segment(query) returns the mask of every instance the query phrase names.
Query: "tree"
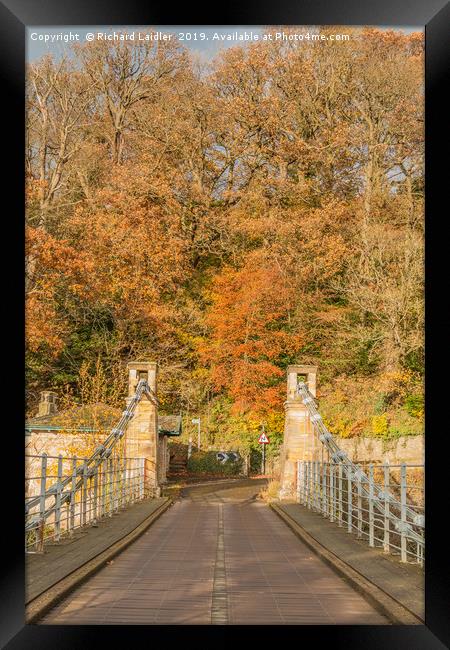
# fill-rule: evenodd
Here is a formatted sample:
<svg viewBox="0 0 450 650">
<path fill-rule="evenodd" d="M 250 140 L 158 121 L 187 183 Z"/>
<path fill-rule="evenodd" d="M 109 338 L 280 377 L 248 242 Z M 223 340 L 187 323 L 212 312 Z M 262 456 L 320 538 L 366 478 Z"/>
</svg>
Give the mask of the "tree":
<svg viewBox="0 0 450 650">
<path fill-rule="evenodd" d="M 216 390 L 225 389 L 232 399 L 238 412 L 249 410 L 263 412 L 281 404 L 282 392 L 279 382 L 284 373 L 281 368 L 287 358 L 291 358 L 301 347 L 303 339 L 297 332 L 290 331 L 289 320 L 294 304 L 294 296 L 282 272 L 262 256 L 257 254 L 248 257 L 245 266 L 238 270 L 227 268 L 215 280 L 211 296 L 212 306 L 207 318 L 210 334 L 208 343 L 202 347 L 204 359 L 210 361 L 212 369 L 212 379 Z"/>
<path fill-rule="evenodd" d="M 29 385 L 32 391 L 69 385 L 80 397 L 80 373 L 94 374 L 98 358 L 107 377 L 113 377 L 130 357 L 160 360 L 160 395 L 165 408 L 207 414 L 217 409 L 228 415 L 214 425 L 215 436 L 246 439 L 261 422 L 282 417 L 285 366 L 299 360 L 320 365 L 322 378 L 336 382 L 338 375 L 367 376 L 390 372 L 423 372 L 423 35 L 352 27 L 350 41 L 264 42 L 224 50 L 210 65 L 199 64 L 177 41 L 97 42 L 74 47 L 72 54 L 56 62 L 48 56 L 29 66 L 27 76 L 27 357 Z M 336 29 L 320 27 L 325 36 Z"/>
<path fill-rule="evenodd" d="M 151 105 L 158 93 L 159 87 L 163 81 L 175 75 L 186 63 L 186 55 L 182 48 L 173 41 L 163 41 L 143 40 L 137 44 L 126 40 L 112 43 L 105 40 L 82 46 L 76 50 L 83 63 L 83 67 L 95 86 L 98 93 L 99 110 L 106 118 L 108 127 L 107 134 L 110 144 L 112 160 L 114 164 L 121 164 L 123 161 L 126 132 L 132 130 L 131 114 L 137 104 L 144 102 Z"/>
</svg>

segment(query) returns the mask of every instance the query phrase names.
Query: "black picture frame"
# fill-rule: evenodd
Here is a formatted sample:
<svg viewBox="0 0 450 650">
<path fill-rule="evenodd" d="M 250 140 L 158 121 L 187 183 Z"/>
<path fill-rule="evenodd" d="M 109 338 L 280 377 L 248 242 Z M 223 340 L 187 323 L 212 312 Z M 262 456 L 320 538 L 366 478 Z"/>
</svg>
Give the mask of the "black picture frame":
<svg viewBox="0 0 450 650">
<path fill-rule="evenodd" d="M 2 183 L 3 241 L 3 324 L 7 326 L 4 342 L 2 370 L 7 382 L 3 392 L 4 406 L 2 460 L 3 484 L 1 600 L 0 639 L 2 647 L 16 648 L 83 648 L 112 643 L 126 646 L 194 642 L 199 648 L 211 644 L 228 644 L 236 638 L 255 644 L 262 640 L 268 645 L 285 642 L 290 634 L 295 645 L 310 641 L 316 644 L 370 649 L 399 648 L 431 650 L 450 646 L 450 622 L 447 520 L 447 455 L 446 406 L 448 402 L 446 376 L 450 367 L 448 338 L 450 321 L 448 309 L 449 281 L 447 243 L 445 232 L 448 148 L 445 137 L 447 107 L 443 100 L 443 93 L 448 76 L 450 8 L 443 0 L 386 0 L 362 4 L 360 0 L 305 0 L 298 2 L 282 0 L 243 4 L 234 0 L 214 9 L 186 4 L 175 9 L 170 3 L 146 4 L 137 0 L 97 0 L 93 2 L 66 0 L 4 0 L 0 4 L 2 105 L 6 108 L 2 131 L 6 181 Z M 425 26 L 426 36 L 426 430 L 426 506 L 427 510 L 426 593 L 425 626 L 263 626 L 259 627 L 181 626 L 40 626 L 24 624 L 23 492 L 24 334 L 23 296 L 24 124 L 25 32 L 26 26 L 84 25 L 268 25 L 299 24 Z"/>
</svg>

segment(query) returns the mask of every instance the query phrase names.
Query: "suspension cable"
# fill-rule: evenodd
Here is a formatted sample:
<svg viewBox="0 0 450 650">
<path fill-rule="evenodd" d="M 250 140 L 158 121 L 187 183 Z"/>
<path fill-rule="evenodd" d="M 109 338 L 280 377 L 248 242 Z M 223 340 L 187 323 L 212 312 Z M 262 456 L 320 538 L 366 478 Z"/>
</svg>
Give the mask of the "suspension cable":
<svg viewBox="0 0 450 650">
<path fill-rule="evenodd" d="M 306 383 L 299 381 L 297 387 L 296 393 L 302 400 L 308 411 L 312 424 L 320 442 L 329 453 L 331 462 L 342 466 L 348 480 L 359 480 L 363 496 L 372 499 L 374 506 L 381 514 L 385 515 L 385 503 L 388 502 L 390 506 L 389 516 L 393 523 L 396 530 L 403 533 L 418 543 L 424 544 L 424 537 L 415 530 L 409 522 L 402 521 L 391 509 L 401 512 L 401 503 L 392 494 L 377 483 L 372 483 L 375 492 L 372 496 L 369 490 L 370 480 L 366 473 L 357 465 L 350 460 L 345 452 L 340 449 L 333 436 L 326 427 L 320 414 L 317 409 L 314 397 L 309 390 Z M 406 505 L 406 514 L 416 526 L 424 526 L 424 515 L 418 514 Z"/>
<path fill-rule="evenodd" d="M 73 492 L 79 491 L 83 485 L 86 477 L 94 476 L 99 466 L 105 459 L 109 458 L 120 439 L 124 436 L 127 427 L 134 414 L 136 407 L 144 395 L 155 405 L 159 405 L 158 399 L 146 380 L 140 380 L 136 388 L 135 394 L 130 400 L 116 425 L 112 429 L 102 444 L 97 447 L 89 458 L 75 470 L 80 477 L 76 482 L 74 491 L 72 487 L 64 492 L 65 487 L 72 483 L 73 479 L 72 474 L 55 483 L 45 491 L 45 495 L 36 496 L 28 501 L 25 506 L 25 514 L 27 515 L 33 507 L 37 506 L 41 502 L 42 498 L 46 499 L 60 492 L 61 505 L 71 500 Z M 55 505 L 29 519 L 24 530 L 32 530 L 36 523 L 46 519 L 57 509 Z"/>
</svg>

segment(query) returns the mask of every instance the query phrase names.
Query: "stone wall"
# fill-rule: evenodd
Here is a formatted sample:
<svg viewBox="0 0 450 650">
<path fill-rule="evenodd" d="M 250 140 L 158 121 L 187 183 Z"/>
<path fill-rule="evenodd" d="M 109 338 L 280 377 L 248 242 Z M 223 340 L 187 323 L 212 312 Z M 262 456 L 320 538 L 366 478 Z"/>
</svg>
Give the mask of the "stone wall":
<svg viewBox="0 0 450 650">
<path fill-rule="evenodd" d="M 89 455 L 96 446 L 106 438 L 107 432 L 98 432 L 92 433 L 75 431 L 71 432 L 51 431 L 33 431 L 25 437 L 25 474 L 26 478 L 25 491 L 27 495 L 34 495 L 39 493 L 40 483 L 39 477 L 41 473 L 41 455 L 45 453 L 48 457 L 48 474 L 53 476 L 56 472 L 57 458 L 60 455 L 67 457 L 63 462 L 63 475 L 66 476 L 72 472 L 72 465 L 69 459 L 75 455 L 81 459 Z M 33 456 L 40 456 L 34 459 Z"/>
<path fill-rule="evenodd" d="M 99 432 L 93 433 L 76 431 L 72 432 L 48 431 L 33 431 L 25 437 L 25 455 L 40 455 L 44 453 L 50 456 L 57 456 L 61 454 L 64 456 L 73 456 L 75 447 L 77 456 L 82 457 L 93 445 L 94 447 L 106 438 L 108 432 Z"/>
<path fill-rule="evenodd" d="M 386 441 L 370 437 L 362 437 L 347 439 L 335 438 L 340 448 L 346 452 L 352 461 L 357 462 L 364 462 L 398 464 L 404 463 L 413 464 L 420 464 L 424 463 L 424 453 L 425 455 L 424 442 L 425 438 L 422 434 L 417 436 L 405 436 L 390 441 Z"/>
<path fill-rule="evenodd" d="M 369 437 L 346 439 L 335 437 L 337 443 L 348 455 L 351 460 L 355 462 L 371 462 L 375 464 L 379 464 L 388 463 L 392 465 L 406 463 L 411 465 L 424 463 L 424 435 L 406 436 L 390 441 L 385 441 Z M 280 456 L 275 456 L 271 460 L 266 462 L 266 474 L 276 479 L 280 478 Z"/>
</svg>

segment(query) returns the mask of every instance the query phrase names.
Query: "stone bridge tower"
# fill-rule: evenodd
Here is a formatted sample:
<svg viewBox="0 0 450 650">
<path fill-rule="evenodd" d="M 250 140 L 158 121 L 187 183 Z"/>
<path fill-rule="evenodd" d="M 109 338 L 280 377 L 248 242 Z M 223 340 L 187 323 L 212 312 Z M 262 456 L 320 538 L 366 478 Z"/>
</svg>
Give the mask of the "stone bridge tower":
<svg viewBox="0 0 450 650">
<path fill-rule="evenodd" d="M 158 441 L 158 417 L 157 406 L 145 394 L 137 406 L 133 417 L 129 423 L 125 436 L 125 453 L 127 457 L 144 458 L 145 490 L 151 496 L 159 496 L 160 492 L 158 477 L 158 468 L 160 464 L 159 455 L 160 451 Z M 157 362 L 152 362 L 128 362 L 129 384 L 127 404 L 134 394 L 138 383 L 141 379 L 145 379 L 154 393 L 157 394 Z"/>
<path fill-rule="evenodd" d="M 285 403 L 285 421 L 284 438 L 281 456 L 280 499 L 295 499 L 297 479 L 297 460 L 319 460 L 319 444 L 314 434 L 314 430 L 305 405 L 296 394 L 297 382 L 303 379 L 307 384 L 309 390 L 315 397 L 316 389 L 317 367 L 308 365 L 290 365 L 287 370 L 287 399 Z"/>
</svg>

